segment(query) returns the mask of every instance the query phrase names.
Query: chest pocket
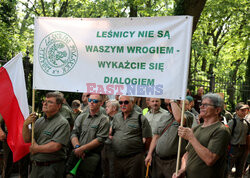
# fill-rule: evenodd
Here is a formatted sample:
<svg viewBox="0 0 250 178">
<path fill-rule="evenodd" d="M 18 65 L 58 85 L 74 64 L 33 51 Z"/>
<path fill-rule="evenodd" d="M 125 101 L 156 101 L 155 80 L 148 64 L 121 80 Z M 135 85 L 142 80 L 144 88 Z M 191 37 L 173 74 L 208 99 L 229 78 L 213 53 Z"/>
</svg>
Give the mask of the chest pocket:
<svg viewBox="0 0 250 178">
<path fill-rule="evenodd" d="M 137 134 L 141 133 L 141 129 L 138 124 L 128 124 L 127 129 L 128 133 L 133 134 Z"/>
<path fill-rule="evenodd" d="M 53 133 L 50 131 L 45 131 L 47 130 L 43 131 L 43 136 L 48 138 L 52 138 Z"/>
<path fill-rule="evenodd" d="M 90 126 L 90 131 L 91 135 L 96 135 L 97 129 L 98 129 L 98 125 L 97 124 L 93 124 L 91 125 Z"/>
<path fill-rule="evenodd" d="M 81 135 L 85 135 L 86 134 L 90 135 L 91 138 L 96 136 L 96 133 L 98 129 L 98 124 L 96 123 L 91 123 L 91 120 L 88 119 L 90 118 L 86 119 L 85 119 L 82 124 L 82 131 Z"/>
<path fill-rule="evenodd" d="M 41 132 L 41 136 L 37 137 L 38 138 L 35 137 L 37 144 L 45 144 L 51 141 L 51 140 L 53 136 L 53 132 L 52 132 L 48 130 L 44 130 Z"/>
</svg>

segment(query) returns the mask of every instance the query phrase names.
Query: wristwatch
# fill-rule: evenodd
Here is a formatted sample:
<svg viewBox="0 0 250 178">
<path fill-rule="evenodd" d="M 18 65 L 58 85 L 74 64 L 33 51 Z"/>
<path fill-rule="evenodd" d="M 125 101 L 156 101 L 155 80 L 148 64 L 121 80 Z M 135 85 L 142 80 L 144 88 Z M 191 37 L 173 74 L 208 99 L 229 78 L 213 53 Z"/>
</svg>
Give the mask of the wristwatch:
<svg viewBox="0 0 250 178">
<path fill-rule="evenodd" d="M 78 145 L 75 145 L 74 149 L 76 149 L 80 147 L 80 145 L 76 144 Z"/>
</svg>

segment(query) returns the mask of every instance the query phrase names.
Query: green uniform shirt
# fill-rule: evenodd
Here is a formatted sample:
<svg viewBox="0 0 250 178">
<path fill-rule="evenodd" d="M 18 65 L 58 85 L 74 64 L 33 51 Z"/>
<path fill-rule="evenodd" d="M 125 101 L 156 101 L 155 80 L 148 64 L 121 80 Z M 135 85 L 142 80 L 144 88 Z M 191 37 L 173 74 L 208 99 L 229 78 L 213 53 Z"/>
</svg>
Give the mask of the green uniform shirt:
<svg viewBox="0 0 250 178">
<path fill-rule="evenodd" d="M 154 113 L 150 110 L 145 116 L 149 122 L 150 125 L 152 130 L 152 133 L 155 133 L 157 128 L 157 123 L 161 120 L 166 120 L 161 117 L 167 117 L 167 118 L 171 117 L 171 114 L 166 110 L 161 108 L 155 113 Z"/>
<path fill-rule="evenodd" d="M 173 118 L 172 114 L 169 114 L 168 117 L 162 117 L 161 120 L 159 120 L 157 127 L 154 133 L 154 134 L 159 135 L 161 135 L 159 139 L 157 141 L 156 148 L 156 152 L 161 158 L 174 156 L 177 155 L 178 147 L 178 142 L 179 138 L 178 133 L 178 128 L 180 125 L 175 119 L 174 121 L 168 129 L 163 133 L 164 129 L 171 123 L 174 118 Z M 193 119 L 192 117 L 187 117 L 187 115 L 185 113 L 186 122 L 185 126 L 190 127 L 191 127 Z M 184 154 L 187 143 L 188 142 L 183 139 L 182 138 L 181 153 L 182 154 Z"/>
<path fill-rule="evenodd" d="M 223 178 L 224 172 L 225 172 L 226 164 L 227 149 L 230 139 L 230 132 L 228 128 L 223 124 L 220 122 L 218 122 L 206 127 L 202 127 L 202 124 L 197 126 L 193 129 L 194 133 L 194 135 L 196 138 L 200 143 L 202 145 L 208 149 L 213 153 L 218 154 L 219 158 L 215 163 L 215 164 L 211 166 L 207 166 L 203 160 L 198 156 L 193 147 L 190 143 L 187 147 L 188 156 L 186 168 L 187 178 Z"/>
<path fill-rule="evenodd" d="M 83 112 L 85 113 L 80 114 L 76 119 L 73 130 L 72 131 L 71 140 L 73 137 L 77 137 L 79 141 L 80 145 L 84 145 L 88 143 L 97 138 L 98 141 L 102 143 L 104 143 L 104 142 L 108 136 L 109 130 L 109 120 L 107 116 L 99 112 L 95 115 L 92 117 L 89 113 Z"/>
<path fill-rule="evenodd" d="M 62 104 L 62 106 L 60 110 L 60 114 L 65 118 L 66 118 L 66 121 L 67 119 L 71 127 L 73 127 L 74 123 L 73 114 L 72 110 L 69 108 L 70 107 L 65 104 Z"/>
<path fill-rule="evenodd" d="M 66 119 L 59 113 L 58 113 L 53 116 L 49 118 L 43 117 L 39 118 L 35 123 L 34 134 L 34 138 L 37 144 L 39 145 L 43 145 L 48 143 L 52 141 L 55 142 L 62 144 L 62 148 L 58 151 L 53 153 L 39 153 L 32 155 L 31 154 L 31 159 L 37 161 L 42 162 L 67 159 L 66 158 L 66 145 L 68 144 L 70 135 L 70 127 Z"/>
<path fill-rule="evenodd" d="M 248 129 L 249 131 L 248 125 L 245 120 L 243 123 L 243 119 L 241 119 L 236 115 L 235 117 L 236 121 L 236 125 L 234 130 L 234 134 L 232 135 L 230 143 L 234 145 L 240 144 L 241 145 L 245 145 L 246 143 L 246 138 L 248 134 Z M 232 132 L 234 122 L 233 119 L 229 121 L 228 125 Z"/>
<path fill-rule="evenodd" d="M 124 117 L 122 112 L 118 113 L 114 116 L 112 128 L 114 133 L 112 141 L 112 146 L 114 150 L 116 155 L 121 157 L 126 156 L 132 155 L 138 153 L 140 153 L 144 151 L 144 145 L 142 139 L 143 138 L 147 138 L 152 137 L 151 127 L 150 126 L 146 118 L 142 115 L 141 116 L 141 122 L 139 122 L 139 115 L 141 114 L 133 110 L 128 117 L 124 121 Z"/>
</svg>

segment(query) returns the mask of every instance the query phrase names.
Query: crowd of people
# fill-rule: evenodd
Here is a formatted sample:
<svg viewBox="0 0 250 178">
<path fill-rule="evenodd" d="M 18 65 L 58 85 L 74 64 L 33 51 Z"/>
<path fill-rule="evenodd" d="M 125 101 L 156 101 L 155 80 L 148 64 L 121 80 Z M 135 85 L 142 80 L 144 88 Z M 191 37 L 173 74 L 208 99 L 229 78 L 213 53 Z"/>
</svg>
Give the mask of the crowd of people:
<svg viewBox="0 0 250 178">
<path fill-rule="evenodd" d="M 175 178 L 179 177 L 196 178 L 213 178 L 242 177 L 248 170 L 250 142 L 249 137 L 250 123 L 249 105 L 242 103 L 238 103 L 233 114 L 227 111 L 224 104 L 223 97 L 218 94 L 209 93 L 204 95 L 204 91 L 202 87 L 198 89 L 197 95 L 192 96 L 188 91 L 186 100 L 180 101 L 155 98 L 146 98 L 146 107 L 142 108 L 138 99 L 131 96 L 117 96 L 113 100 L 104 95 L 83 93 L 81 100 L 75 100 L 69 105 L 61 92 L 48 92 L 42 104 L 43 117 L 37 118 L 37 113 L 31 113 L 24 123 L 22 132 L 24 141 L 33 143 L 30 147 L 30 154 L 20 161 L 20 177 L 43 178 L 102 178 L 142 178 L 146 175 L 153 178 Z M 11 176 L 12 158 L 11 152 L 6 143 L 6 129 L 3 124 L 0 130 L 0 139 L 4 144 L 4 158 L 2 172 L 2 177 L 6 178 Z M 180 148 L 181 162 L 176 175 L 176 168 L 178 144 L 179 136 L 183 140 Z M 35 123 L 33 138 L 29 124 Z M 184 115 L 182 118 L 182 105 L 184 105 Z M 2 117 L 0 122 L 4 123 Z"/>
</svg>

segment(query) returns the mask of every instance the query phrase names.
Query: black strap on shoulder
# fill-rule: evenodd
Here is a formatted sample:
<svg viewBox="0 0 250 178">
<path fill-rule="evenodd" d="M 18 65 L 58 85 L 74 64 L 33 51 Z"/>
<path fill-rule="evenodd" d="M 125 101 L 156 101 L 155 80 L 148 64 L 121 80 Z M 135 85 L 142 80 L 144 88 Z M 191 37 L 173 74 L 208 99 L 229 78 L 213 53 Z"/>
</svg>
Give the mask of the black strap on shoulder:
<svg viewBox="0 0 250 178">
<path fill-rule="evenodd" d="M 231 136 L 235 135 L 234 134 L 234 132 L 236 125 L 236 120 L 234 116 L 233 121 L 233 126 Z"/>
<path fill-rule="evenodd" d="M 142 129 L 142 121 L 141 120 L 142 114 L 139 114 L 138 121 L 140 129 L 141 127 Z"/>
</svg>

